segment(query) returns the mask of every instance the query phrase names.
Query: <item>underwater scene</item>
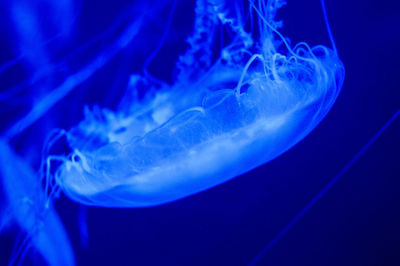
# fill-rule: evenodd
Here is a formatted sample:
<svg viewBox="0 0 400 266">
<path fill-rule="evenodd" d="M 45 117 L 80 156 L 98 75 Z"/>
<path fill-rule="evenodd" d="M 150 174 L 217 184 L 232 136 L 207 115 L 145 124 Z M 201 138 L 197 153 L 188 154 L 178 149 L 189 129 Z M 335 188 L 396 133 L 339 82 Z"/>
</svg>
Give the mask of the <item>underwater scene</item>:
<svg viewBox="0 0 400 266">
<path fill-rule="evenodd" d="M 87 0 L 13 0 L 0 3 L 0 113 L 0 265 L 398 265 L 400 242 L 400 152 L 400 98 L 398 70 L 400 37 L 395 28 L 400 25 L 400 11 L 394 4 L 375 1 L 284 0 L 117 0 L 112 2 Z"/>
</svg>

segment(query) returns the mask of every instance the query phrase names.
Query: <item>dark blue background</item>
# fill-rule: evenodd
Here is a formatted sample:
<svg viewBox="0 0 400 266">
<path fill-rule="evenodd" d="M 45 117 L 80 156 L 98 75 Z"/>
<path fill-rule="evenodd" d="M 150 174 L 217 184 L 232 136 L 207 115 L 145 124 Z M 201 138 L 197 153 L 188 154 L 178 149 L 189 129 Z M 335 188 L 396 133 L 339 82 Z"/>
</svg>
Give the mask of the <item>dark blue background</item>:
<svg viewBox="0 0 400 266">
<path fill-rule="evenodd" d="M 346 68 L 346 77 L 342 91 L 332 110 L 317 128 L 300 143 L 283 155 L 267 164 L 217 187 L 182 200 L 161 206 L 141 209 L 123 209 L 87 208 L 89 247 L 83 248 L 79 234 L 78 214 L 81 207 L 63 196 L 56 205 L 74 245 L 78 265 L 246 265 L 362 148 L 400 107 L 399 43 L 400 12 L 394 1 L 354 1 L 336 0 L 327 2 L 329 18 L 340 55 Z M 360 158 L 327 193 L 260 261 L 260 265 L 400 265 L 400 122 L 398 117 L 387 130 Z M 135 56 L 125 50 L 90 80 L 80 86 L 26 132 L 11 143 L 25 157 L 33 152 L 25 149 L 40 150 L 41 142 L 33 143 L 34 136 L 54 127 L 70 127 L 82 119 L 82 105 L 87 102 L 114 107 L 122 93 L 129 73 L 140 70 L 140 64 L 158 43 L 150 34 L 138 40 L 147 44 L 149 50 Z M 62 46 L 60 39 L 50 48 L 54 61 L 65 60 L 64 56 L 91 39 L 117 20 L 121 10 L 128 6 L 129 1 L 83 1 L 79 7 L 79 15 L 74 26 L 79 28 L 68 45 Z M 304 40 L 312 44 L 329 44 L 319 2 L 315 0 L 303 1 L 289 1 L 279 14 L 285 21 L 284 33 L 295 42 Z M 183 51 L 185 45 L 177 44 L 182 32 L 190 31 L 192 14 L 190 10 L 195 5 L 190 1 L 178 0 L 178 8 L 172 26 L 173 30 L 154 62 L 161 61 L 172 64 L 176 55 Z M 85 61 L 109 45 L 112 36 L 107 36 L 103 41 L 81 52 L 79 56 L 69 60 L 69 66 L 58 71 L 49 82 L 54 84 L 83 65 Z M 2 3 L 1 37 L 2 63 L 15 56 L 11 48 L 16 41 L 11 24 L 7 24 L 8 5 Z M 5 128 L 27 109 L 2 103 L 1 129 Z M 0 80 L 5 88 L 31 74 L 15 68 Z M 171 73 L 155 63 L 148 68 L 166 81 L 171 78 Z M 127 60 L 138 60 L 137 66 L 130 64 L 125 65 Z M 167 14 L 161 13 L 160 19 L 165 21 Z M 31 89 L 29 97 L 38 91 Z M 46 29 L 50 36 L 53 29 Z M 136 12 L 151 12 L 149 9 Z"/>
</svg>

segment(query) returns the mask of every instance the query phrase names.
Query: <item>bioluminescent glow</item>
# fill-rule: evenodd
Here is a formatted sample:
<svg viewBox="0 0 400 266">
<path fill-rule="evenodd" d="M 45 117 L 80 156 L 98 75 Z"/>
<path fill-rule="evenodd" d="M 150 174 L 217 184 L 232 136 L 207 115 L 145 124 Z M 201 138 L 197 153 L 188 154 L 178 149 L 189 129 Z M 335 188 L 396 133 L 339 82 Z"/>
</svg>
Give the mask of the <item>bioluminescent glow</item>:
<svg viewBox="0 0 400 266">
<path fill-rule="evenodd" d="M 65 133 L 72 151 L 55 174 L 56 182 L 69 197 L 84 204 L 113 207 L 144 207 L 173 201 L 215 186 L 248 171 L 277 157 L 305 137 L 321 120 L 331 108 L 340 90 L 344 77 L 344 69 L 336 51 L 320 45 L 311 48 L 304 42 L 290 48 L 286 39 L 278 32 L 279 22 L 275 20 L 276 11 L 283 5 L 283 1 L 250 2 L 247 15 L 240 1 L 229 2 L 219 1 L 197 1 L 194 31 L 188 39 L 189 48 L 179 58 L 175 66 L 177 74 L 174 82 L 170 84 L 155 79 L 148 73 L 132 75 L 130 85 L 119 109 L 115 112 L 104 109 L 85 110 L 85 120 Z M 213 60 L 212 46 L 221 29 L 230 33 L 219 52 L 217 58 Z M 151 93 L 142 99 L 135 98 L 141 85 Z"/>
<path fill-rule="evenodd" d="M 53 208 L 45 205 L 45 195 L 38 178 L 34 171 L 25 161 L 12 151 L 8 145 L 4 142 L 0 140 L 0 163 L 1 167 L 0 174 L 2 178 L 1 191 L 2 195 L 1 202 L 2 209 L 0 212 L 0 234 L 12 224 L 16 223 L 21 227 L 23 232 L 11 255 L 9 264 L 12 265 L 25 256 L 26 253 L 30 246 L 34 246 L 42 255 L 45 261 L 50 265 L 74 265 L 74 256 L 70 242 L 60 219 Z M 57 247 L 58 251 L 54 253 L 53 248 Z"/>
<path fill-rule="evenodd" d="M 106 31 L 100 33 L 76 49 L 61 45 L 50 46 L 51 43 L 72 43 L 76 16 L 74 1 L 43 1 L 52 15 L 48 19 L 54 22 L 60 20 L 56 27 L 48 30 L 58 33 L 52 35 L 41 30 L 40 12 L 33 12 L 38 6 L 17 0 L 10 7 L 10 17 L 14 24 L 21 54 L 1 67 L 0 74 L 24 60 L 27 76 L 24 82 L 0 93 L 0 101 L 12 103 L 20 107 L 30 103 L 31 107 L 16 119 L 2 131 L 0 143 L 0 165 L 5 208 L 0 209 L 2 219 L 0 233 L 14 220 L 26 234 L 10 256 L 10 265 L 23 259 L 28 248 L 33 245 L 50 265 L 74 265 L 74 256 L 66 233 L 52 205 L 52 201 L 62 192 L 77 203 L 105 207 L 147 207 L 171 202 L 211 188 L 270 161 L 288 150 L 310 133 L 322 120 L 334 104 L 344 81 L 344 67 L 340 60 L 324 13 L 332 48 L 321 45 L 311 47 L 305 41 L 292 46 L 288 38 L 280 33 L 283 23 L 275 17 L 279 9 L 286 3 L 282 0 L 255 1 L 229 0 L 197 0 L 195 5 L 193 29 L 183 43 L 182 53 L 174 59 L 173 66 L 163 61 L 159 67 L 172 75 L 170 79 L 159 77 L 150 71 L 160 50 L 165 48 L 166 37 L 182 30 L 172 28 L 171 20 L 177 13 L 177 0 L 167 4 L 162 1 L 135 3 L 125 9 L 128 15 L 123 15 Z M 73 126 L 65 125 L 63 130 L 53 125 L 61 115 L 51 109 L 80 86 L 86 83 L 123 51 L 129 51 L 129 60 L 140 62 L 140 70 L 121 71 L 128 81 L 115 109 L 98 105 L 82 108 L 68 107 L 67 112 L 84 112 L 84 119 Z M 36 152 L 38 160 L 22 160 L 13 147 L 12 141 L 46 115 L 51 116 L 54 123 L 45 124 L 39 134 L 48 136 L 42 151 Z M 53 154 L 52 149 L 60 140 L 66 140 L 67 152 Z M 79 229 L 87 239 L 86 214 L 83 210 Z M 167 9 L 169 15 L 161 29 L 157 19 Z M 106 35 L 114 41 L 105 45 L 100 41 Z M 49 246 L 58 246 L 60 251 L 56 254 L 50 251 Z M 70 58 L 82 57 L 83 66 Z M 32 101 L 33 88 L 37 89 Z M 148 14 L 139 10 L 151 10 Z M 151 44 L 157 38 L 157 46 Z"/>
</svg>

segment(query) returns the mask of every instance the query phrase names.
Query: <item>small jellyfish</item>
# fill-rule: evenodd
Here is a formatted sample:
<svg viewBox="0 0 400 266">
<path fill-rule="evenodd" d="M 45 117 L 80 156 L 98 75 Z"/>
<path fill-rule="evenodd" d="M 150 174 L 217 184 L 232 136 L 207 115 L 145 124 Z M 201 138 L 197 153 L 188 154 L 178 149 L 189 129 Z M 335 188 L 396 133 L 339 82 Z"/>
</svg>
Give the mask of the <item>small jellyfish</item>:
<svg viewBox="0 0 400 266">
<path fill-rule="evenodd" d="M 277 11 L 286 3 L 282 0 L 252 1 L 246 6 L 240 1 L 197 0 L 196 5 L 193 32 L 187 39 L 188 48 L 179 58 L 175 65 L 173 82 L 168 83 L 151 75 L 147 68 L 152 58 L 146 62 L 142 72 L 131 75 L 130 82 L 117 110 L 95 107 L 85 109 L 85 117 L 78 125 L 63 133 L 71 149 L 71 153 L 63 160 L 61 165 L 49 179 L 53 179 L 68 197 L 83 204 L 110 207 L 146 207 L 174 201 L 213 187 L 270 161 L 294 146 L 315 128 L 332 107 L 340 91 L 344 78 L 344 67 L 339 58 L 328 26 L 333 49 L 320 45 L 311 47 L 304 41 L 292 47 L 289 41 L 278 31 L 282 24 L 276 18 Z M 216 43 L 222 47 L 216 52 Z"/>
</svg>

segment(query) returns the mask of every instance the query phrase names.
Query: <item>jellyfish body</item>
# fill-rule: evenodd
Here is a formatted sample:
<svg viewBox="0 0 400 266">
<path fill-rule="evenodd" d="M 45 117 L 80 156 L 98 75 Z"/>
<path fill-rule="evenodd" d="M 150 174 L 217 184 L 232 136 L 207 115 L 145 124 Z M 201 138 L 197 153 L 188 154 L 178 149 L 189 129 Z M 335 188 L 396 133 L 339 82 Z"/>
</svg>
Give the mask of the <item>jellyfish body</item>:
<svg viewBox="0 0 400 266">
<path fill-rule="evenodd" d="M 329 111 L 337 97 L 344 79 L 344 69 L 336 51 L 321 45 L 311 48 L 304 42 L 291 48 L 277 30 L 279 24 L 275 19 L 276 10 L 283 5 L 283 1 L 250 2 L 249 16 L 245 15 L 238 0 L 228 6 L 222 1 L 199 0 L 196 7 L 195 30 L 188 40 L 189 48 L 185 54 L 181 55 L 176 65 L 177 78 L 173 84 L 166 84 L 155 80 L 147 75 L 132 75 L 129 89 L 116 112 L 100 108 L 86 109 L 85 118 L 80 124 L 67 132 L 67 140 L 73 152 L 57 171 L 55 177 L 57 183 L 69 197 L 83 204 L 112 207 L 142 207 L 156 205 L 176 200 L 213 187 L 270 161 L 289 149 L 313 130 Z M 221 50 L 218 58 L 213 61 L 210 45 L 219 27 L 227 28 L 234 36 Z M 256 33 L 246 29 L 246 19 L 254 17 L 258 28 Z M 138 88 L 145 86 L 150 93 L 142 99 L 137 98 Z"/>
<path fill-rule="evenodd" d="M 33 170 L 21 157 L 16 154 L 4 140 L 0 140 L 0 163 L 2 166 L 0 173 L 1 205 L 3 209 L 0 215 L 1 222 L 0 231 L 0 236 L 11 224 L 17 224 L 22 230 L 20 241 L 17 240 L 9 259 L 9 265 L 15 265 L 23 262 L 24 258 L 32 248 L 40 254 L 44 260 L 50 265 L 75 265 L 75 262 L 71 244 L 63 225 L 59 217 L 52 206 L 45 207 L 44 194 L 37 176 Z"/>
</svg>

